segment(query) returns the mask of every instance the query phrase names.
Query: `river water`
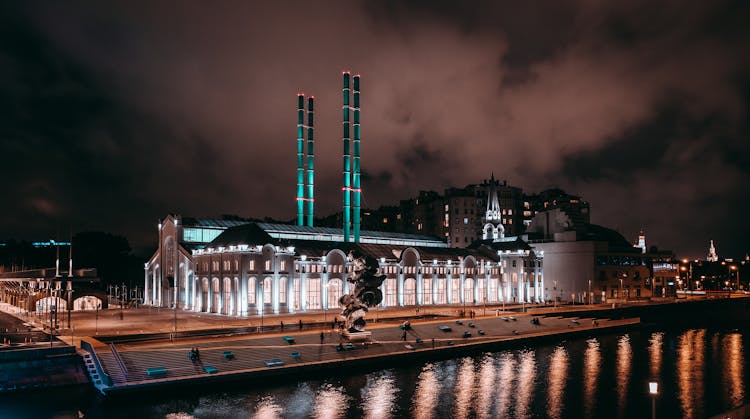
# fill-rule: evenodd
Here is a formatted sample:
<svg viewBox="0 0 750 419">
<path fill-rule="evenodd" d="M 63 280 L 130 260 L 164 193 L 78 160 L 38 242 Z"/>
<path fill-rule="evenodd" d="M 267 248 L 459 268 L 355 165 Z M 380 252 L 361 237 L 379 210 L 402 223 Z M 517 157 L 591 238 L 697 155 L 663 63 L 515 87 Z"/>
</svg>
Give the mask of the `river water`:
<svg viewBox="0 0 750 419">
<path fill-rule="evenodd" d="M 139 394 L 116 399 L 105 399 L 89 389 L 42 390 L 37 393 L 0 397 L 0 418 L 173 418 L 271 418 L 280 417 L 303 418 L 502 418 L 506 417 L 529 418 L 624 418 L 647 417 L 651 416 L 652 400 L 648 392 L 648 382 L 653 379 L 659 383 L 659 393 L 654 401 L 658 418 L 693 417 L 698 418 L 718 414 L 750 402 L 745 388 L 749 370 L 747 351 L 750 335 L 749 331 L 697 328 L 672 330 L 640 330 L 623 333 L 567 340 L 559 343 L 480 354 L 436 362 L 424 362 L 413 366 L 264 386 L 258 383 L 239 384 L 217 388 L 203 387 L 180 393 L 158 389 L 149 394 Z"/>
</svg>

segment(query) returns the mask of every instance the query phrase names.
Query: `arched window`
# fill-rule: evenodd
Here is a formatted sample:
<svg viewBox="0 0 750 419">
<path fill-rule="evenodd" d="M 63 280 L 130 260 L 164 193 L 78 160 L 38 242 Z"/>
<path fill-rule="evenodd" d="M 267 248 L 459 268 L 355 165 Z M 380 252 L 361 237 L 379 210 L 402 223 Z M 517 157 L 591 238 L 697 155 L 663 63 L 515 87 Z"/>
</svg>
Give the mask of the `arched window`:
<svg viewBox="0 0 750 419">
<path fill-rule="evenodd" d="M 247 289 L 248 294 L 247 296 L 248 304 L 255 304 L 256 302 L 256 291 L 257 293 L 256 286 L 256 278 L 251 276 L 248 280 L 248 284 Z"/>
<path fill-rule="evenodd" d="M 489 302 L 497 302 L 497 280 L 494 278 L 490 278 L 489 283 L 488 303 Z"/>
<path fill-rule="evenodd" d="M 343 283 L 339 278 L 335 278 L 328 281 L 327 290 L 327 295 L 328 301 L 327 308 L 334 308 L 339 307 L 339 300 L 342 295 L 343 291 Z"/>
<path fill-rule="evenodd" d="M 389 307 L 393 307 L 397 306 L 397 282 L 396 278 L 387 278 L 385 281 L 386 291 L 385 306 Z"/>
<path fill-rule="evenodd" d="M 321 309 L 321 280 L 318 278 L 307 278 L 307 310 L 314 310 Z"/>
<path fill-rule="evenodd" d="M 280 280 L 279 284 L 280 288 L 279 293 L 280 303 L 282 304 L 286 304 L 287 302 L 287 278 L 283 276 Z"/>
<path fill-rule="evenodd" d="M 263 303 L 266 304 L 271 304 L 272 300 L 272 280 L 270 277 L 266 277 L 263 282 Z"/>
</svg>

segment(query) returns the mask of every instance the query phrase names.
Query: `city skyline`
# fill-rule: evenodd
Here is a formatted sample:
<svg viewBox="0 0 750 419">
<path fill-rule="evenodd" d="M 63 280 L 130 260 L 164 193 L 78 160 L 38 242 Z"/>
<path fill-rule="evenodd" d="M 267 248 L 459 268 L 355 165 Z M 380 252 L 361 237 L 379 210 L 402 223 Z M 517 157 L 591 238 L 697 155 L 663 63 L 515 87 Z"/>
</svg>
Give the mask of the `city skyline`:
<svg viewBox="0 0 750 419">
<path fill-rule="evenodd" d="M 374 208 L 417 196 L 419 191 L 459 187 L 495 176 L 532 193 L 557 186 L 591 203 L 591 221 L 617 230 L 632 242 L 643 227 L 649 244 L 672 250 L 679 256 L 704 259 L 711 239 L 721 256 L 738 258 L 747 254 L 750 229 L 743 216 L 749 197 L 748 105 L 749 101 L 747 4 L 725 1 L 686 7 L 678 2 L 613 5 L 544 3 L 526 6 L 492 2 L 471 4 L 382 2 L 307 4 L 240 4 L 207 10 L 198 3 L 184 3 L 179 11 L 159 4 L 139 7 L 128 3 L 44 5 L 29 3 L 2 6 L 1 29 L 8 42 L 0 48 L 3 141 L 0 150 L 6 158 L 0 172 L 7 181 L 0 238 L 55 238 L 55 232 L 102 230 L 127 236 L 133 247 L 153 245 L 157 220 L 169 212 L 192 216 L 216 216 L 223 214 L 292 220 L 295 213 L 295 113 L 297 92 L 316 97 L 316 214 L 340 212 L 341 146 L 340 71 L 354 68 L 362 74 L 362 161 L 363 207 Z"/>
</svg>

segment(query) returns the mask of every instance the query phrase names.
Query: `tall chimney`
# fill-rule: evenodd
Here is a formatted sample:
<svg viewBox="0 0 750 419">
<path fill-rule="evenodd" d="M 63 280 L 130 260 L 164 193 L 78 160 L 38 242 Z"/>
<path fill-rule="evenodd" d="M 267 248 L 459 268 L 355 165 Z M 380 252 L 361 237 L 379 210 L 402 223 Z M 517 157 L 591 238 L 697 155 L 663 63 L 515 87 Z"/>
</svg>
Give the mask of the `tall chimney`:
<svg viewBox="0 0 750 419">
<path fill-rule="evenodd" d="M 353 183 L 354 204 L 353 215 L 354 242 L 360 242 L 360 207 L 361 195 L 360 172 L 360 76 L 356 74 L 353 78 L 353 171 L 352 175 Z"/>
<path fill-rule="evenodd" d="M 307 226 L 313 227 L 314 223 L 314 143 L 314 96 L 310 96 L 308 100 L 308 104 L 307 115 L 308 119 L 307 158 Z"/>
<path fill-rule="evenodd" d="M 304 225 L 304 113 L 304 94 L 298 94 L 298 111 L 297 134 L 297 196 L 296 200 L 297 204 L 297 225 L 300 226 Z"/>
<path fill-rule="evenodd" d="M 350 152 L 350 72 L 346 71 L 343 74 L 343 183 L 342 187 L 343 195 L 343 232 L 344 242 L 350 242 L 351 223 L 350 219 L 351 195 L 351 175 Z"/>
</svg>

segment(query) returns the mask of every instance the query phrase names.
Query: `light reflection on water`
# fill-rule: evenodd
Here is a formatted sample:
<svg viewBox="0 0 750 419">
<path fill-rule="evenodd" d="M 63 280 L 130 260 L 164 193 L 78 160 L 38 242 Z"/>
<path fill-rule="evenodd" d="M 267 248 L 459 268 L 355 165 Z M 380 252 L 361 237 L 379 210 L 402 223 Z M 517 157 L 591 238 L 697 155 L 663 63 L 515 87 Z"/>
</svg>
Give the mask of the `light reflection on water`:
<svg viewBox="0 0 750 419">
<path fill-rule="evenodd" d="M 284 410 L 278 403 L 273 396 L 269 395 L 261 399 L 256 407 L 252 417 L 258 419 L 268 419 L 279 418 L 283 417 Z"/>
<path fill-rule="evenodd" d="M 497 408 L 497 417 L 509 417 L 511 404 L 510 396 L 511 388 L 515 385 L 514 378 L 515 360 L 514 360 L 511 352 L 505 352 L 500 354 L 500 368 L 499 375 L 497 382 L 498 395 L 497 400 L 498 407 Z"/>
<path fill-rule="evenodd" d="M 474 386 L 474 363 L 472 358 L 465 358 L 461 360 L 454 392 L 456 394 L 453 415 L 456 418 L 464 418 L 468 417 L 471 410 L 472 400 L 475 391 Z"/>
<path fill-rule="evenodd" d="M 431 363 L 424 366 L 418 378 L 412 409 L 412 416 L 418 419 L 429 419 L 433 417 L 440 391 L 440 383 L 436 374 L 434 364 Z"/>
<path fill-rule="evenodd" d="M 382 418 L 391 418 L 394 408 L 395 397 L 399 390 L 395 386 L 393 374 L 391 370 L 387 370 L 383 375 L 371 377 L 368 376 L 368 384 L 361 390 L 362 398 L 361 408 L 365 413 L 364 417 L 369 419 Z"/>
<path fill-rule="evenodd" d="M 632 359 L 632 351 L 630 343 L 630 338 L 627 334 L 622 336 L 618 339 L 617 358 L 617 383 L 618 405 L 618 412 L 621 417 L 624 414 L 627 397 L 628 386 L 630 378 Z"/>
<path fill-rule="evenodd" d="M 348 406 L 348 397 L 345 393 L 343 387 L 334 386 L 330 384 L 326 384 L 319 390 L 314 399 L 312 417 L 319 419 L 331 419 L 344 417 Z"/>
<path fill-rule="evenodd" d="M 705 328 L 679 331 L 633 332 L 586 339 L 574 339 L 553 345 L 541 345 L 524 349 L 511 349 L 479 355 L 392 368 L 368 373 L 329 377 L 266 387 L 241 387 L 216 391 L 207 390 L 191 396 L 166 392 L 157 399 L 136 398 L 137 403 L 100 403 L 86 396 L 65 399 L 64 392 L 47 392 L 53 400 L 43 406 L 20 395 L 0 400 L 0 417 L 71 417 L 69 413 L 80 410 L 88 417 L 165 417 L 173 419 L 213 417 L 292 418 L 390 418 L 413 417 L 423 419 L 440 418 L 584 417 L 649 416 L 651 403 L 644 384 L 652 378 L 660 382 L 659 394 L 655 400 L 658 417 L 704 417 L 719 414 L 749 402 L 744 379 L 750 371 L 744 352 L 750 339 L 746 332 L 708 332 Z"/>
<path fill-rule="evenodd" d="M 516 412 L 516 417 L 524 418 L 530 416 L 530 406 L 535 380 L 536 367 L 535 362 L 535 355 L 533 351 L 528 350 L 521 353 L 520 360 L 520 364 L 518 370 L 518 388 Z"/>
<path fill-rule="evenodd" d="M 677 358 L 677 377 L 679 392 L 679 398 L 683 417 L 687 418 L 700 417 L 704 416 L 702 410 L 704 402 L 703 390 L 705 351 L 705 341 L 706 329 L 697 330 L 691 329 L 682 334 L 678 339 Z"/>
<path fill-rule="evenodd" d="M 732 333 L 723 337 L 722 342 L 722 349 L 721 353 L 726 355 L 726 366 L 724 369 L 723 380 L 724 386 L 727 390 L 726 395 L 728 404 L 733 407 L 737 407 L 742 404 L 744 397 L 744 390 L 743 369 L 744 363 L 742 339 L 742 335 L 738 333 Z"/>
<path fill-rule="evenodd" d="M 661 369 L 663 346 L 663 342 L 664 332 L 653 332 L 649 341 L 649 355 L 650 375 L 649 379 L 657 379 L 661 374 Z"/>
<path fill-rule="evenodd" d="M 490 354 L 486 354 L 483 358 L 480 365 L 478 384 L 475 389 L 477 396 L 476 407 L 477 405 L 476 417 L 480 419 L 492 417 L 491 413 L 495 383 L 495 372 L 496 374 L 495 358 Z"/>
<path fill-rule="evenodd" d="M 601 361 L 600 346 L 597 338 L 587 339 L 587 347 L 584 354 L 584 371 L 583 375 L 584 397 L 583 403 L 586 417 L 591 417 L 595 401 L 594 397 L 595 395 Z"/>
<path fill-rule="evenodd" d="M 550 358 L 548 378 L 548 394 L 547 401 L 549 417 L 556 419 L 561 417 L 563 405 L 565 387 L 568 371 L 568 354 L 564 347 L 557 346 Z"/>
</svg>

